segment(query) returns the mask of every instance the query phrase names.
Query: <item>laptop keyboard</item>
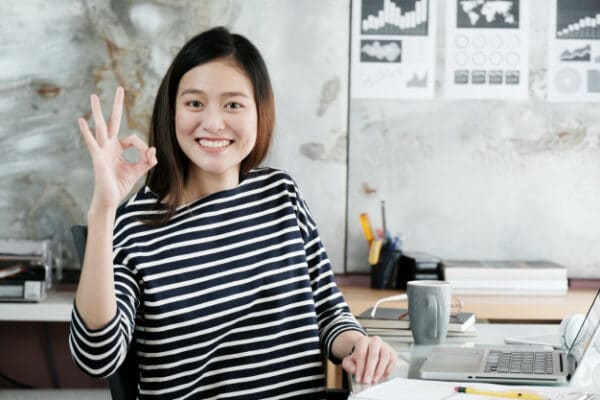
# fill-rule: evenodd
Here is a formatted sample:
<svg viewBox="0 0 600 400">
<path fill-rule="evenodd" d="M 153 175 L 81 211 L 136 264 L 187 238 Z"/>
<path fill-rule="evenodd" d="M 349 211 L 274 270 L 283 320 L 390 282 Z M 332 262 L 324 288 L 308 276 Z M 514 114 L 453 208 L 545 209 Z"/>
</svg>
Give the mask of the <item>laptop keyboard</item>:
<svg viewBox="0 0 600 400">
<path fill-rule="evenodd" d="M 513 352 L 490 351 L 487 358 L 485 368 L 485 372 L 536 374 L 553 374 L 553 363 L 552 352 Z"/>
</svg>

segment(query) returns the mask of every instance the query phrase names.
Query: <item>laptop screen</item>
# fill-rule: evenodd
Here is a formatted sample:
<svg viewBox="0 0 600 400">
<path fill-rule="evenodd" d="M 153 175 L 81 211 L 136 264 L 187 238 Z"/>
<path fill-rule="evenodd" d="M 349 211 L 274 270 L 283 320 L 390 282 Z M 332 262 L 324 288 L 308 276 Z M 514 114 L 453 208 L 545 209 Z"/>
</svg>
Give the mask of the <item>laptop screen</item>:
<svg viewBox="0 0 600 400">
<path fill-rule="evenodd" d="M 578 363 L 592 342 L 595 341 L 594 347 L 596 347 L 596 351 L 600 352 L 600 341 L 595 339 L 595 335 L 600 323 L 600 289 L 596 294 L 582 325 L 573 343 L 569 349 L 569 353 Z"/>
</svg>

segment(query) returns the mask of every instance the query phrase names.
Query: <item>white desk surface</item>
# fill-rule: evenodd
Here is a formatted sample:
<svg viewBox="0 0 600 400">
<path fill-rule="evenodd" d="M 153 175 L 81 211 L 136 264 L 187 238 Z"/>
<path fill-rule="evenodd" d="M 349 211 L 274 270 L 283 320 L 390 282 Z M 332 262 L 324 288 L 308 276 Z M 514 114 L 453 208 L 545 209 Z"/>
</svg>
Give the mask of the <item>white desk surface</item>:
<svg viewBox="0 0 600 400">
<path fill-rule="evenodd" d="M 109 389 L 66 389 L 62 390 L 54 389 L 24 390 L 11 389 L 9 390 L 0 390 L 0 400 L 83 400 L 111 400 Z"/>
<path fill-rule="evenodd" d="M 457 338 L 450 338 L 446 340 L 444 344 L 449 345 L 471 346 L 476 345 L 495 345 L 504 344 L 504 339 L 508 337 L 524 337 L 550 335 L 559 334 L 559 324 L 500 324 L 476 323 L 477 337 Z M 387 342 L 393 346 L 399 356 L 396 368 L 392 373 L 391 377 L 413 378 L 418 378 L 418 371 L 422 363 L 431 351 L 434 346 L 417 346 L 413 344 L 405 343 L 401 343 L 389 341 Z M 363 384 L 358 384 L 351 379 L 350 385 L 353 392 L 358 393 L 370 386 Z"/>
<path fill-rule="evenodd" d="M 43 301 L 35 303 L 0 302 L 0 321 L 27 321 L 50 322 L 69 322 L 71 318 L 72 307 L 75 294 L 73 291 L 50 291 L 47 296 Z"/>
</svg>

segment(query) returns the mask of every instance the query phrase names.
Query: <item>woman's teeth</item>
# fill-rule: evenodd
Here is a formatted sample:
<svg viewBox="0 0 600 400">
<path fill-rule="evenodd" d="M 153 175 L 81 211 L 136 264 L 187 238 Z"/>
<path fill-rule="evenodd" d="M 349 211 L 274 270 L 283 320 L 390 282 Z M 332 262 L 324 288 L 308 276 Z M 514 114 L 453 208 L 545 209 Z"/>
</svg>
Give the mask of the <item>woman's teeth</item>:
<svg viewBox="0 0 600 400">
<path fill-rule="evenodd" d="M 203 147 L 218 148 L 225 147 L 229 145 L 231 141 L 227 140 L 210 140 L 200 139 L 196 141 Z"/>
</svg>

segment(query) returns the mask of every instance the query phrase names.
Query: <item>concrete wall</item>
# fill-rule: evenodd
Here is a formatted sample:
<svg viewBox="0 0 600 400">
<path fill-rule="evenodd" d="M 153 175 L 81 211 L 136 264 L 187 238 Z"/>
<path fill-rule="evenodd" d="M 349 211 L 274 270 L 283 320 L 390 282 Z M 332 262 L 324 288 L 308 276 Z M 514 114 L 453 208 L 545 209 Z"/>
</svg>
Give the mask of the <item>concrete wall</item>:
<svg viewBox="0 0 600 400">
<path fill-rule="evenodd" d="M 451 101 L 441 98 L 443 83 L 444 1 L 439 0 L 437 97 L 431 101 L 348 100 L 349 38 L 350 0 L 145 0 L 116 1 L 100 0 L 16 1 L 0 1 L 0 185 L 1 238 L 53 238 L 64 243 L 68 264 L 75 265 L 68 229 L 74 223 L 83 223 L 93 186 L 90 160 L 79 137 L 76 117 L 89 114 L 89 93 L 98 92 L 108 110 L 117 83 L 127 90 L 127 111 L 122 136 L 134 132 L 145 138 L 147 123 L 157 85 L 173 55 L 188 37 L 212 25 L 223 24 L 249 37 L 261 49 L 269 67 L 276 95 L 277 116 L 276 139 L 267 164 L 287 170 L 296 178 L 314 214 L 336 271 L 357 271 L 368 271 L 366 260 L 367 249 L 358 226 L 358 213 L 368 211 L 378 225 L 379 200 L 386 199 L 389 227 L 405 236 L 405 249 L 427 251 L 443 257 L 486 258 L 548 258 L 568 265 L 571 276 L 600 277 L 600 247 L 594 245 L 600 231 L 600 119 L 596 104 L 549 104 L 544 100 L 548 1 L 532 0 L 530 101 Z M 365 190 L 365 185 L 377 191 L 374 195 Z"/>
</svg>

